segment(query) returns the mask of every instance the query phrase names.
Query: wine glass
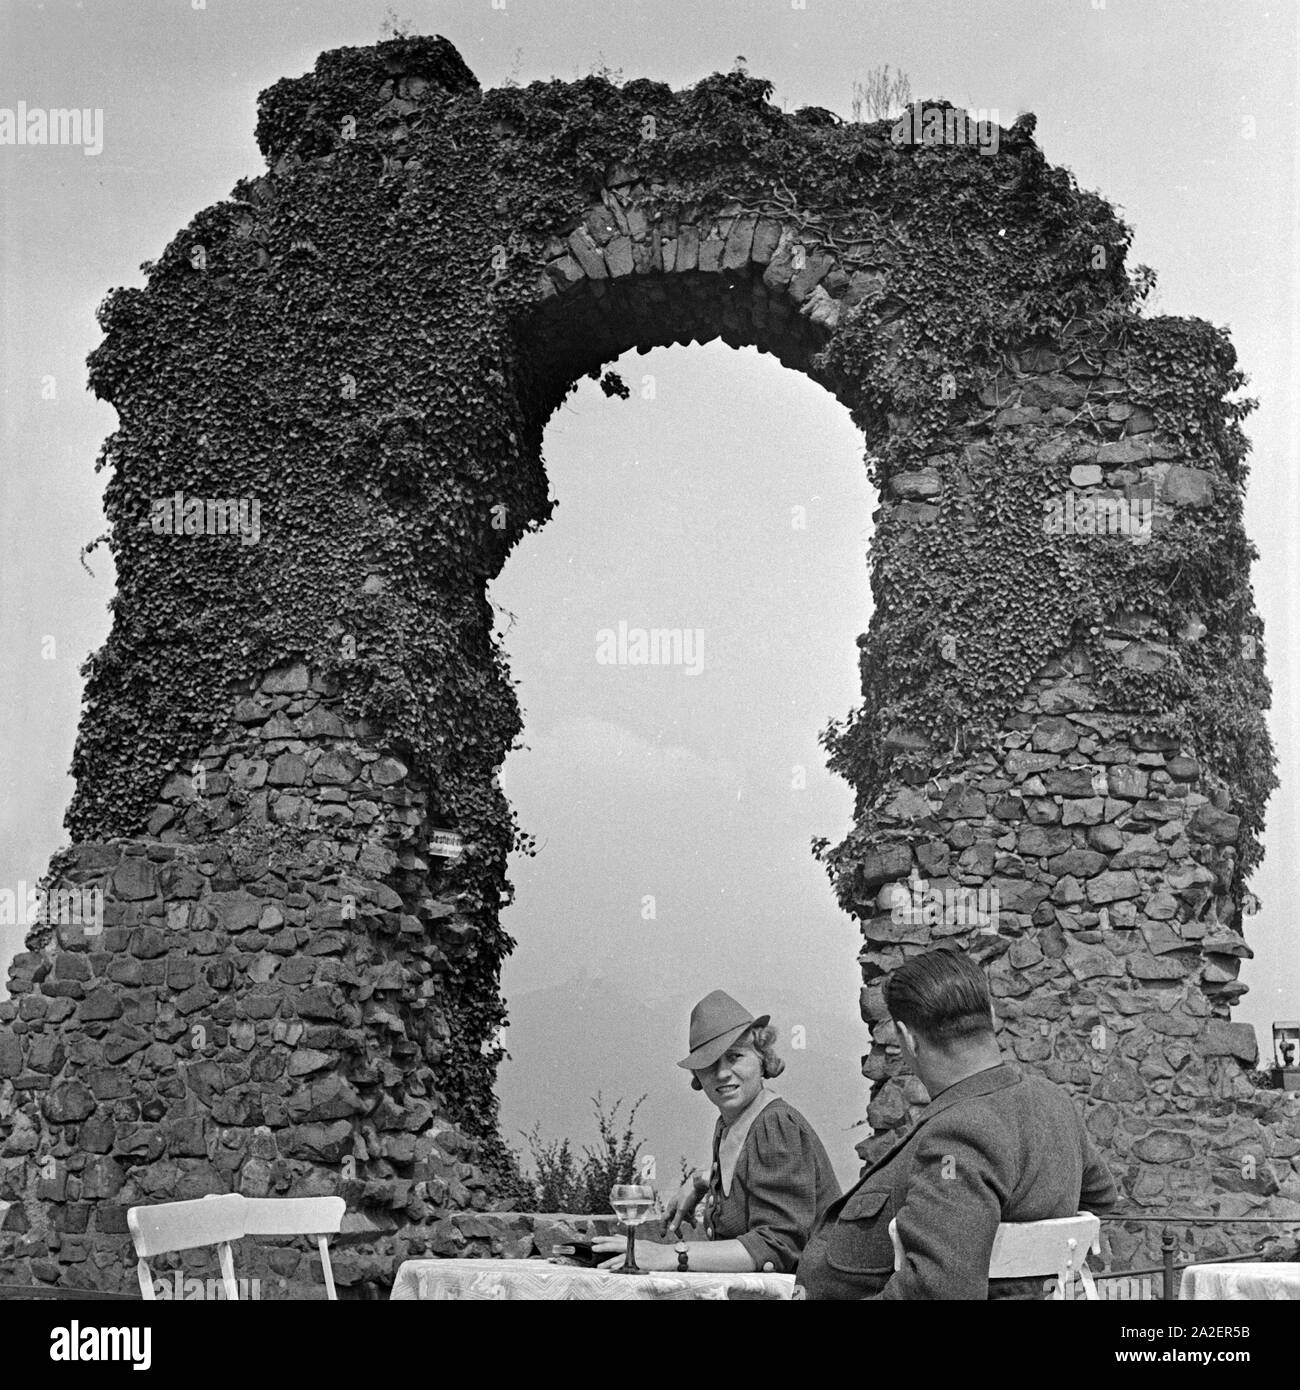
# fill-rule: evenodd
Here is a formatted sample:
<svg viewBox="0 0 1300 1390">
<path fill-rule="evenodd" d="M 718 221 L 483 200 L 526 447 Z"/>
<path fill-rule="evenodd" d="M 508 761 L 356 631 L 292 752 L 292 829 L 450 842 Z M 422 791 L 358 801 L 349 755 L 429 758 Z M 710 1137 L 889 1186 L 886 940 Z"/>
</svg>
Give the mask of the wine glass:
<svg viewBox="0 0 1300 1390">
<path fill-rule="evenodd" d="M 644 1183 L 616 1184 L 611 1188 L 609 1200 L 612 1208 L 628 1229 L 627 1250 L 624 1264 L 615 1268 L 613 1272 L 633 1274 L 645 1273 L 635 1263 L 635 1227 L 645 1221 L 651 1215 L 655 1202 L 655 1193 L 653 1187 Z"/>
</svg>

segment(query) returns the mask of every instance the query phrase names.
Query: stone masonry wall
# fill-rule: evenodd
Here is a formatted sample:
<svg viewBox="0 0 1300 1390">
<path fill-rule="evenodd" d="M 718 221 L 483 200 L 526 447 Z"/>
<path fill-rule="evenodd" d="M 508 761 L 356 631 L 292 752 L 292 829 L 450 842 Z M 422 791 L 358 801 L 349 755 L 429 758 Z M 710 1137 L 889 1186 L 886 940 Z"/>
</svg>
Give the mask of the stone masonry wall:
<svg viewBox="0 0 1300 1390">
<path fill-rule="evenodd" d="M 474 927 L 459 914 L 453 871 L 425 851 L 425 790 L 402 762 L 379 749 L 365 724 L 340 719 L 323 683 L 298 663 L 271 674 L 238 702 L 222 738 L 168 780 L 145 837 L 76 845 L 58 866 L 57 885 L 104 889 L 103 932 L 72 924 L 38 928 L 9 970 L 10 999 L 0 1007 L 0 1197 L 0 1260 L 9 1282 L 45 1281 L 105 1289 L 134 1288 L 134 1262 L 124 1216 L 129 1205 L 236 1191 L 248 1196 L 342 1194 L 350 1206 L 335 1267 L 341 1285 L 391 1276 L 395 1248 L 385 1233 L 487 1206 L 484 1178 L 473 1165 L 474 1144 L 446 1121 L 434 1071 L 450 1034 L 437 998 L 440 978 L 473 947 Z M 299 1297 L 320 1294 L 319 1262 L 302 1242 L 242 1255 L 238 1273 Z"/>
<path fill-rule="evenodd" d="M 862 824 L 855 897 L 864 936 L 862 1010 L 874 1040 L 862 1070 L 876 1086 L 868 1116 L 877 1134 L 858 1147 L 865 1160 L 889 1145 L 926 1097 L 916 1078 L 895 1077 L 894 1035 L 880 988 L 886 973 L 909 956 L 948 940 L 960 943 L 988 968 L 1003 1048 L 1021 1064 L 1071 1088 L 1132 1209 L 1157 1214 L 1300 1217 L 1300 1097 L 1254 1087 L 1245 1073 L 1259 1060 L 1253 1028 L 1230 1020 L 1231 1005 L 1248 989 L 1236 976 L 1252 952 L 1245 940 L 1236 861 L 1239 826 L 1229 790 L 1173 737 L 1152 731 L 1161 711 L 1107 712 L 1088 655 L 1076 645 L 1043 668 L 994 747 L 964 763 L 903 730 L 894 735 L 899 750 L 934 756 L 933 777 L 915 771 L 877 798 Z M 988 424 L 954 454 L 893 479 L 884 506 L 906 513 L 907 524 L 934 525 L 944 491 L 969 488 L 963 467 L 1009 428 L 1050 426 L 1038 457 L 1060 467 L 1060 487 L 1080 499 L 1151 500 L 1153 535 L 1169 525 L 1178 510 L 1206 507 L 1223 481 L 1185 461 L 1154 433 L 1151 413 L 1127 403 L 1121 355 L 1032 352 L 1011 360 L 1011 370 L 984 390 Z M 1123 667 L 1158 673 L 1181 642 L 1197 642 L 1206 631 L 1195 615 L 1179 633 L 1162 630 L 1142 611 L 1119 611 L 1108 616 L 1103 645 Z M 1159 1258 L 1159 1229 L 1106 1227 L 1108 1258 L 1124 1264 Z M 1260 1232 L 1243 1226 L 1229 1233 L 1183 1229 L 1183 1249 L 1247 1249 Z M 991 923 L 977 916 L 995 892 L 999 909 Z M 1241 659 L 1258 659 L 1248 639 Z"/>
</svg>

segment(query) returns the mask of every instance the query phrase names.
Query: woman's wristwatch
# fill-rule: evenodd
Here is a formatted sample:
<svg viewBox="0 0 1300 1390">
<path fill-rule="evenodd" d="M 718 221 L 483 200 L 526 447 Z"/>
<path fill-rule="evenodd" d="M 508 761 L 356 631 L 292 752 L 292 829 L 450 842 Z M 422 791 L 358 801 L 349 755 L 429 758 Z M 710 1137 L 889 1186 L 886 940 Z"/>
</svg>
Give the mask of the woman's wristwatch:
<svg viewBox="0 0 1300 1390">
<path fill-rule="evenodd" d="M 677 1259 L 677 1268 L 678 1272 L 689 1272 L 689 1253 L 687 1243 L 683 1240 L 679 1240 L 674 1247 Z"/>
</svg>

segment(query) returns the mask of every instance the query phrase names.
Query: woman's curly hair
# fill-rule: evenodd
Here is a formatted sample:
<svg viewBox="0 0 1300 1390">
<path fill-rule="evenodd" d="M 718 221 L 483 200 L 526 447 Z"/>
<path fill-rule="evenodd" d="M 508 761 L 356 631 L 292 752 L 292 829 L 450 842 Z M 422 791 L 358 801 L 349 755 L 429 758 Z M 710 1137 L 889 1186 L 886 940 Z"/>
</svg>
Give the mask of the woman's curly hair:
<svg viewBox="0 0 1300 1390">
<path fill-rule="evenodd" d="M 762 1076 L 766 1079 L 776 1077 L 782 1073 L 786 1065 L 774 1048 L 778 1030 L 769 1024 L 763 1027 L 750 1027 L 731 1044 L 727 1050 L 747 1045 L 760 1055 L 762 1063 Z M 696 1074 L 692 1072 L 690 1084 L 691 1089 L 699 1091 L 703 1088 Z"/>
</svg>

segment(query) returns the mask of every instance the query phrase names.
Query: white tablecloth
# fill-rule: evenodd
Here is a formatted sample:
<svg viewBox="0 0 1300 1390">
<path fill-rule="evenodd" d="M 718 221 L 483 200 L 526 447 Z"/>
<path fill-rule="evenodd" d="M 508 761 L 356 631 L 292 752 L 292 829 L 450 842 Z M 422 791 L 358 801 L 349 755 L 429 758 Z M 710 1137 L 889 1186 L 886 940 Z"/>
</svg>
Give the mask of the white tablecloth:
<svg viewBox="0 0 1300 1390">
<path fill-rule="evenodd" d="M 1185 1300 L 1300 1300 L 1300 1263 L 1268 1262 L 1235 1262 L 1189 1266 L 1183 1273 L 1179 1297 Z"/>
<path fill-rule="evenodd" d="M 574 1301 L 626 1300 L 791 1300 L 794 1286 L 794 1275 L 766 1273 L 654 1273 L 628 1275 L 550 1263 L 544 1260 L 435 1259 L 406 1261 L 399 1267 L 390 1300 Z"/>
</svg>

